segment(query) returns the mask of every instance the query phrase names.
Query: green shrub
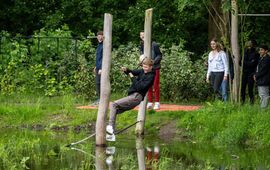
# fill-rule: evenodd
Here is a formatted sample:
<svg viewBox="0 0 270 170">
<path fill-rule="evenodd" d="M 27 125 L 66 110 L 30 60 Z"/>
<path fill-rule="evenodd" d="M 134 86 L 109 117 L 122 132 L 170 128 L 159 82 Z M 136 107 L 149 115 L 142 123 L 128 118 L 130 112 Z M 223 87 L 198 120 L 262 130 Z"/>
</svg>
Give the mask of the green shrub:
<svg viewBox="0 0 270 170">
<path fill-rule="evenodd" d="M 89 39 L 82 38 L 78 39 L 73 39 L 68 27 L 64 25 L 61 29 L 53 30 L 48 30 L 42 29 L 32 37 L 22 38 L 20 35 L 12 39 L 7 32 L 2 32 L 1 47 L 2 64 L 0 67 L 1 89 L 1 93 L 7 94 L 18 93 L 34 93 L 38 92 L 47 96 L 53 96 L 67 94 L 73 92 L 86 98 L 92 99 L 96 97 L 95 80 L 93 69 L 95 65 L 95 48 Z M 175 45 L 168 49 L 162 49 L 163 57 L 162 64 L 160 85 L 161 89 L 161 97 L 165 100 L 173 102 L 193 99 L 195 98 L 203 100 L 208 96 L 209 85 L 204 82 L 206 71 L 202 59 L 193 62 L 190 58 L 191 53 L 187 51 L 183 50 L 183 44 Z M 120 71 L 120 67 L 123 66 L 133 69 L 139 68 L 139 50 L 136 44 L 128 44 L 112 50 L 112 60 L 110 77 L 111 81 L 111 89 L 112 93 L 117 93 L 126 94 L 128 88 L 130 84 L 129 77 L 124 74 Z M 88 36 L 94 36 L 90 31 Z"/>
</svg>

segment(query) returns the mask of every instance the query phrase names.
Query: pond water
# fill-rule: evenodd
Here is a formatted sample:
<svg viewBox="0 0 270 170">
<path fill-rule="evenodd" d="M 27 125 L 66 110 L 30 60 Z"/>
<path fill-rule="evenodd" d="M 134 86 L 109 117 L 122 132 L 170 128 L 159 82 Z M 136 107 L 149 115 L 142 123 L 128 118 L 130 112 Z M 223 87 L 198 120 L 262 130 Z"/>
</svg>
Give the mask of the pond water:
<svg viewBox="0 0 270 170">
<path fill-rule="evenodd" d="M 236 147 L 230 148 L 215 148 L 208 144 L 199 144 L 188 142 L 171 141 L 167 143 L 152 136 L 145 136 L 144 139 L 136 138 L 135 135 L 121 134 L 117 136 L 116 142 L 107 142 L 108 148 L 95 147 L 95 137 L 87 141 L 72 147 L 66 147 L 66 145 L 80 140 L 90 135 L 83 133 L 78 134 L 70 133 L 58 133 L 49 131 L 33 131 L 13 129 L 9 129 L 1 132 L 0 145 L 0 169 L 16 169 L 59 170 L 96 169 L 101 170 L 105 169 L 114 170 L 114 169 L 139 170 L 149 169 L 156 170 L 203 169 L 252 169 L 263 170 L 270 169 L 270 155 L 268 149 L 255 150 Z"/>
</svg>

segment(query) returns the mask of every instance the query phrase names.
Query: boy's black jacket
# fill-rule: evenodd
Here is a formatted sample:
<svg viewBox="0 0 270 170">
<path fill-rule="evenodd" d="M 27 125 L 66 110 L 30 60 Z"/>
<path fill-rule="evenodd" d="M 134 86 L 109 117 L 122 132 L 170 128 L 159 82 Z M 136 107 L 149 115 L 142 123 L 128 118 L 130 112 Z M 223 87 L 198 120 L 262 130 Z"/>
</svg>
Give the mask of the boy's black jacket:
<svg viewBox="0 0 270 170">
<path fill-rule="evenodd" d="M 269 86 L 270 84 L 270 56 L 268 55 L 266 56 L 261 58 L 258 64 L 258 66 L 256 74 L 255 73 L 256 78 L 256 82 L 258 86 Z"/>
<path fill-rule="evenodd" d="M 128 95 L 132 94 L 136 92 L 140 94 L 144 97 L 146 94 L 149 88 L 153 85 L 155 74 L 156 73 L 152 70 L 151 72 L 146 73 L 145 74 L 143 69 L 133 70 L 131 70 L 127 69 L 126 74 L 132 73 L 134 76 L 132 79 L 131 77 L 132 83 L 128 91 Z"/>
</svg>

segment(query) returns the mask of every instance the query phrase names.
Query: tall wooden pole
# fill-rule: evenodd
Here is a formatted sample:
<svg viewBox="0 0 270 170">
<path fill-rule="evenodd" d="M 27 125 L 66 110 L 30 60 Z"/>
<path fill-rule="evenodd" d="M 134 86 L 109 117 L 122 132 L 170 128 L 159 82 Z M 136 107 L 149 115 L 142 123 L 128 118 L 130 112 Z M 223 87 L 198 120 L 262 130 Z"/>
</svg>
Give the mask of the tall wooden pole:
<svg viewBox="0 0 270 170">
<path fill-rule="evenodd" d="M 151 58 L 151 41 L 152 23 L 152 7 L 151 9 L 147 9 L 145 12 L 145 16 L 144 33 L 144 55 Z M 139 108 L 138 117 L 137 115 L 137 120 L 141 122 L 137 123 L 135 132 L 136 132 L 137 135 L 142 135 L 144 132 L 145 114 L 147 99 L 147 94 L 144 99 L 145 100 L 141 102 Z"/>
<path fill-rule="evenodd" d="M 106 144 L 105 134 L 106 135 L 105 129 L 106 121 L 106 117 L 108 110 L 110 95 L 111 90 L 110 81 L 109 75 L 111 67 L 111 59 L 112 39 L 112 15 L 110 14 L 105 13 L 104 22 L 103 35 L 104 33 L 103 48 L 103 56 L 102 65 L 101 82 L 101 86 L 100 101 L 98 109 L 98 112 L 96 124 L 96 146 L 105 146 Z"/>
<path fill-rule="evenodd" d="M 236 103 L 240 101 L 240 70 L 241 70 L 239 65 L 240 61 L 240 53 L 238 39 L 238 9 L 237 0 L 232 0 L 231 2 L 232 6 L 231 17 L 231 46 L 233 58 L 234 70 L 234 75 L 232 93 L 232 101 Z"/>
</svg>

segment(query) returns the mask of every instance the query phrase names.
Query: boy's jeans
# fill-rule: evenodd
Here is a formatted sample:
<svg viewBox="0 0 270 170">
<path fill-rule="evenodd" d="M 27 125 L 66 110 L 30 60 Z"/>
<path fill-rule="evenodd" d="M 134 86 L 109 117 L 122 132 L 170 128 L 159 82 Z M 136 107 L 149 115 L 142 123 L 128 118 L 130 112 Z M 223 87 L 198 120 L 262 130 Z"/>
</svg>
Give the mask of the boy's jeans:
<svg viewBox="0 0 270 170">
<path fill-rule="evenodd" d="M 261 108 L 266 108 L 268 106 L 269 94 L 269 86 L 258 86 L 258 91 L 260 98 L 260 104 Z"/>
</svg>

